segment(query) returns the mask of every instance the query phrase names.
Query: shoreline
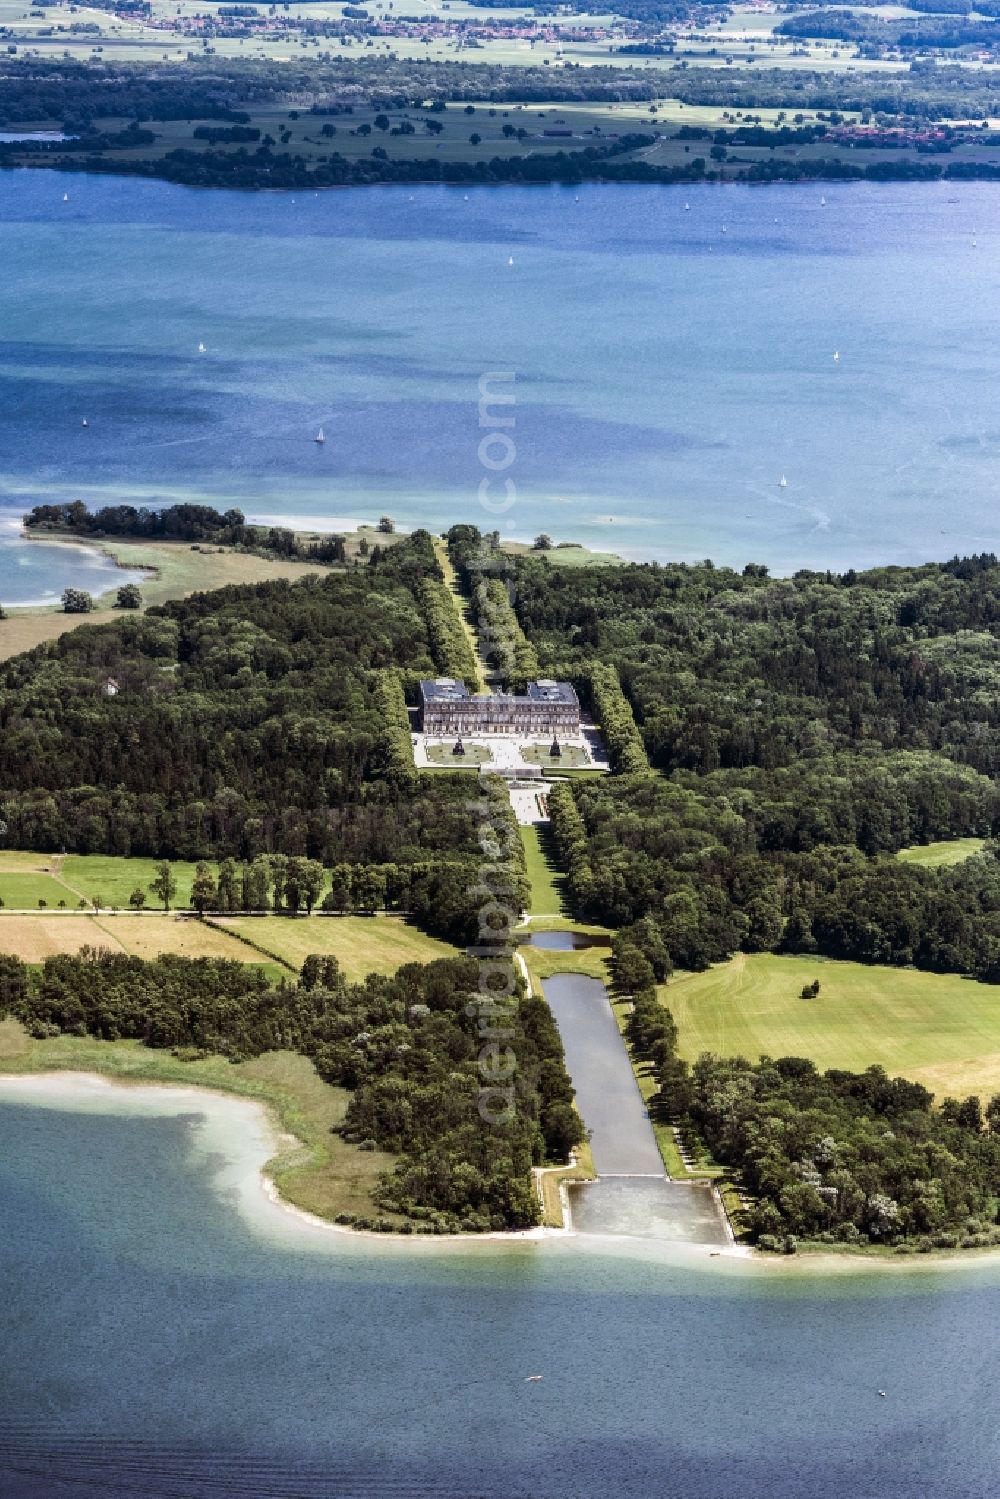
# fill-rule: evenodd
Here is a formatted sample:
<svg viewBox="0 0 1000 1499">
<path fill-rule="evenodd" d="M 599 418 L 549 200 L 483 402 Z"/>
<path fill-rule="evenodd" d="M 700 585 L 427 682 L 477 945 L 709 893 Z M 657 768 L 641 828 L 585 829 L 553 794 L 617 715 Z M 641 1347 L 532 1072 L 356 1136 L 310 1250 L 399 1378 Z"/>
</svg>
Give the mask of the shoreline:
<svg viewBox="0 0 1000 1499">
<path fill-rule="evenodd" d="M 417 1234 L 383 1233 L 336 1223 L 300 1207 L 283 1196 L 271 1172 L 285 1148 L 309 1148 L 283 1123 L 277 1103 L 263 1097 L 197 1084 L 166 1082 L 141 1077 L 125 1078 L 97 1072 L 68 1069 L 28 1072 L 0 1070 L 0 1103 L 15 1102 L 20 1087 L 37 1090 L 30 1104 L 72 1112 L 82 1107 L 80 1096 L 73 1097 L 74 1089 L 89 1088 L 98 1099 L 141 1094 L 215 1103 L 200 1116 L 214 1124 L 222 1120 L 217 1106 L 253 1111 L 262 1127 L 261 1143 L 268 1153 L 255 1163 L 247 1206 L 252 1208 L 254 1196 L 281 1215 L 287 1228 L 292 1221 L 322 1236 L 325 1244 L 379 1241 L 391 1249 L 448 1246 L 564 1244 L 632 1254 L 643 1250 L 646 1257 L 665 1259 L 690 1267 L 708 1269 L 707 1260 L 719 1260 L 719 1268 L 738 1266 L 749 1273 L 846 1274 L 893 1270 L 906 1273 L 964 1269 L 992 1269 L 1000 1266 L 1000 1249 L 933 1252 L 917 1256 L 867 1255 L 853 1251 L 831 1254 L 826 1247 L 789 1256 L 762 1254 L 736 1243 L 718 1251 L 705 1244 L 657 1240 L 610 1234 L 581 1234 L 571 1226 L 558 1229 L 541 1225 L 533 1229 L 475 1234 Z M 227 1164 L 240 1163 L 236 1152 L 230 1153 Z"/>
<path fill-rule="evenodd" d="M 106 543 L 108 539 L 84 539 L 62 534 L 35 534 L 24 527 L 22 515 L 15 538 L 23 542 L 74 549 L 88 556 L 95 553 L 109 561 L 116 571 L 141 575 L 132 580 L 140 584 L 160 577 L 160 568 L 122 562 Z M 49 599 L 43 599 L 3 602 L 4 610 L 26 614 L 57 614 L 61 612 L 59 595 Z M 99 608 L 112 607 L 104 603 L 122 584 L 114 579 L 99 593 L 93 595 L 95 606 Z"/>
</svg>

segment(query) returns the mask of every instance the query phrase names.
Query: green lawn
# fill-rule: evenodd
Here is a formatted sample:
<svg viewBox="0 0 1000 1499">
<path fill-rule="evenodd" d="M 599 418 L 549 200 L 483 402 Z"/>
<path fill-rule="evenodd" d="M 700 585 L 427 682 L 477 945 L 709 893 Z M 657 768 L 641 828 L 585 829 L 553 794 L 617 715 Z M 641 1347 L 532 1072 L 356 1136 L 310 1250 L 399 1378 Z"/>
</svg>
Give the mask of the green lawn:
<svg viewBox="0 0 1000 1499">
<path fill-rule="evenodd" d="M 162 904 L 149 891 L 158 861 L 153 859 L 90 855 L 68 855 L 62 861 L 59 876 L 63 883 L 88 900 L 99 895 L 103 904 L 127 907 L 130 894 L 138 886 L 148 892 L 147 906 L 154 908 Z M 187 907 L 190 902 L 190 893 L 195 867 L 193 862 L 171 861 L 171 867 L 178 889 L 171 902 L 171 907 Z"/>
<path fill-rule="evenodd" d="M 585 750 L 575 745 L 561 745 L 561 756 L 553 757 L 550 752 L 552 740 L 526 745 L 521 752 L 523 761 L 528 764 L 541 766 L 546 769 L 562 771 L 586 768 L 590 764 Z"/>
<path fill-rule="evenodd" d="M 658 991 L 678 1024 L 681 1055 L 692 1060 L 704 1051 L 749 1057 L 794 1055 L 811 1058 L 819 1067 L 861 1070 L 874 1063 L 923 1083 L 937 1095 L 1000 1092 L 1000 989 L 958 977 L 805 957 L 739 954 L 728 963 L 670 982 Z M 817 978 L 822 986 L 817 1000 L 802 1000 L 801 988 Z"/>
<path fill-rule="evenodd" d="M 982 851 L 985 843 L 985 839 L 968 837 L 922 845 L 915 845 L 900 851 L 897 857 L 904 862 L 913 863 L 929 867 L 939 867 L 957 864 Z"/>
<path fill-rule="evenodd" d="M 368 973 L 393 974 L 404 964 L 412 962 L 424 963 L 457 955 L 458 949 L 427 935 L 398 917 L 319 916 L 292 918 L 277 916 L 213 919 L 212 925 L 237 934 L 263 954 L 286 964 L 297 971 L 306 957 L 312 954 L 330 954 L 336 956 L 347 978 L 352 981 L 363 979 Z"/>
<path fill-rule="evenodd" d="M 546 841 L 551 835 L 547 825 L 537 825 L 521 826 L 520 830 L 525 854 L 528 877 L 531 885 L 531 915 L 558 915 L 564 910 L 560 886 L 561 881 L 546 857 Z"/>
<path fill-rule="evenodd" d="M 426 747 L 427 758 L 433 764 L 453 769 L 472 768 L 492 762 L 492 755 L 488 747 L 464 741 L 465 755 L 455 755 L 454 750 L 455 740 L 440 744 L 431 744 Z"/>
<path fill-rule="evenodd" d="M 40 900 L 44 900 L 49 907 L 57 907 L 61 898 L 70 907 L 76 907 L 77 901 L 67 889 L 50 876 L 43 873 L 13 873 L 0 869 L 0 899 L 5 907 L 13 910 L 37 907 Z"/>
</svg>

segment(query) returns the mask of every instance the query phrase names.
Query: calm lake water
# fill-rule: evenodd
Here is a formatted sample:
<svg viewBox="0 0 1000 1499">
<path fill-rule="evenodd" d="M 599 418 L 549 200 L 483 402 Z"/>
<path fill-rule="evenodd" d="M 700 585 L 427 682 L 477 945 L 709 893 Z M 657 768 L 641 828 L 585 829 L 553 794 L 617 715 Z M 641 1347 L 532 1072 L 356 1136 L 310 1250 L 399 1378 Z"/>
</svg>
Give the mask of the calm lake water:
<svg viewBox="0 0 1000 1499">
<path fill-rule="evenodd" d="M 72 1111 L 29 1103 L 6 1087 L 0 1106 L 0 1272 L 4 1289 L 0 1375 L 0 1492 L 4 1499 L 67 1499 L 82 1492 L 170 1499 L 344 1499 L 371 1494 L 501 1499 L 721 1499 L 985 1499 L 994 1492 L 1000 1445 L 994 1397 L 1000 1366 L 995 1329 L 1000 1299 L 1000 1268 L 872 1271 L 824 1276 L 782 1263 L 764 1267 L 656 1246 L 587 1239 L 463 1245 L 352 1240 L 305 1227 L 273 1208 L 248 1206 L 241 1157 L 254 1130 L 233 1103 L 235 1129 L 192 1102 L 143 1104 L 117 1089 Z"/>
<path fill-rule="evenodd" d="M 20 527 L 14 519 L 0 512 L 0 604 L 9 603 L 44 605 L 56 603 L 64 588 L 71 586 L 81 587 L 97 596 L 128 582 L 142 582 L 147 575 L 139 571 L 118 568 L 112 560 L 93 548 L 60 543 L 26 542 L 21 538 Z"/>
<path fill-rule="evenodd" d="M 528 539 L 540 531 L 642 556 L 768 562 L 775 570 L 912 561 L 1000 546 L 998 499 L 1000 331 L 1000 193 L 990 184 L 648 188 L 373 189 L 315 195 L 208 193 L 158 183 L 33 171 L 0 175 L 0 502 L 14 512 L 42 499 L 161 501 L 194 497 L 241 505 L 250 515 L 318 525 L 390 511 L 399 522 L 441 528 L 462 517 Z M 502 474 L 482 466 L 478 380 L 489 370 L 514 374 L 513 428 L 514 461 Z M 491 514 L 478 501 L 482 478 L 501 501 L 505 477 L 517 486 L 511 510 Z M 512 450 L 494 441 L 485 456 L 501 464 Z"/>
</svg>

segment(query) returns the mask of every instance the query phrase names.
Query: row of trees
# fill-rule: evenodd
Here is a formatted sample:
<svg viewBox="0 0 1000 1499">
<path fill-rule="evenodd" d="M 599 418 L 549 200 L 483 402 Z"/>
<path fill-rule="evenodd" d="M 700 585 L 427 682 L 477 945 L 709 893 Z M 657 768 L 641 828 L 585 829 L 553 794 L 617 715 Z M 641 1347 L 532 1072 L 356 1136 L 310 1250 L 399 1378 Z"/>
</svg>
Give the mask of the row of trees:
<svg viewBox="0 0 1000 1499">
<path fill-rule="evenodd" d="M 500 548 L 499 533 L 482 534 L 474 525 L 454 525 L 447 534 L 449 555 L 458 575 L 463 592 L 469 598 L 483 656 L 494 666 L 505 683 L 522 688 L 527 681 L 539 675 L 538 656 L 526 637 L 512 603 L 513 562 Z"/>
<path fill-rule="evenodd" d="M 426 861 L 410 864 L 337 862 L 329 869 L 317 860 L 273 853 L 242 864 L 230 857 L 214 867 L 206 861 L 197 862 L 191 886 L 190 906 L 200 914 L 274 913 L 291 916 L 312 914 L 317 907 L 330 914 L 373 914 L 383 910 L 414 916 L 425 928 L 458 941 L 472 941 L 476 935 L 466 894 L 476 872 L 472 863 L 450 865 L 447 861 Z M 129 898 L 129 905 L 140 911 L 152 900 L 169 910 L 175 904 L 180 888 L 175 868 L 167 861 L 160 862 L 148 888 L 137 886 Z M 528 890 L 522 867 L 516 866 L 505 885 L 493 881 L 499 897 L 509 897 L 510 904 L 518 910 L 527 906 Z M 95 894 L 92 904 L 102 908 L 106 902 Z M 507 836 L 515 852 L 520 846 Z M 503 807 L 498 807 L 499 820 L 503 817 Z"/>
<path fill-rule="evenodd" d="M 455 603 L 446 585 L 429 575 L 420 582 L 419 594 L 437 667 L 442 674 L 457 680 L 464 680 L 472 691 L 478 686 L 477 666 L 470 642 L 457 612 Z"/>
<path fill-rule="evenodd" d="M 613 665 L 597 662 L 592 665 L 589 678 L 592 709 L 605 741 L 612 770 L 620 774 L 641 773 L 649 768 L 646 752 L 629 704 L 622 690 L 617 672 Z"/>
</svg>

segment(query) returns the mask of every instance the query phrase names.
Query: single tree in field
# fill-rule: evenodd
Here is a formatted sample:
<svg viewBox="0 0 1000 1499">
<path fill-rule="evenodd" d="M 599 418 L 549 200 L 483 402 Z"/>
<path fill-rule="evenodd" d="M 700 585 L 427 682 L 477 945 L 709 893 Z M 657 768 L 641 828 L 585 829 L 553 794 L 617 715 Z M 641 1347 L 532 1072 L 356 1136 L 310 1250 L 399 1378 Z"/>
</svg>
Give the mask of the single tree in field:
<svg viewBox="0 0 1000 1499">
<path fill-rule="evenodd" d="M 217 889 L 216 882 L 205 862 L 199 862 L 196 866 L 194 879 L 192 883 L 191 904 L 201 915 L 217 902 Z"/>
<path fill-rule="evenodd" d="M 534 540 L 532 549 L 541 551 L 552 549 L 553 544 L 550 536 L 545 533 L 540 533 Z"/>
<path fill-rule="evenodd" d="M 147 893 L 142 887 L 136 887 L 129 897 L 129 905 L 136 911 L 140 911 L 144 908 L 147 898 Z"/>
<path fill-rule="evenodd" d="M 177 891 L 177 881 L 168 862 L 164 861 L 155 866 L 155 877 L 150 886 L 151 891 L 162 901 L 164 911 L 169 911 L 170 903 Z"/>
<path fill-rule="evenodd" d="M 119 609 L 139 609 L 142 604 L 142 596 L 139 587 L 135 584 L 127 584 L 118 588 L 116 598 L 115 607 Z"/>
<path fill-rule="evenodd" d="M 383 534 L 394 534 L 395 530 L 395 523 L 392 517 L 384 515 L 378 520 L 377 530 Z"/>
<path fill-rule="evenodd" d="M 92 611 L 94 607 L 94 601 L 90 593 L 80 589 L 68 588 L 62 594 L 62 602 L 63 612 L 70 614 L 84 613 Z"/>
<path fill-rule="evenodd" d="M 104 905 L 104 899 L 102 895 L 98 894 L 95 894 L 90 897 L 92 907 L 96 915 Z"/>
</svg>

